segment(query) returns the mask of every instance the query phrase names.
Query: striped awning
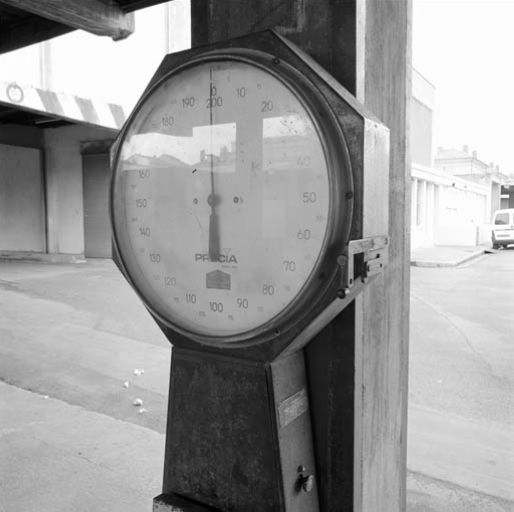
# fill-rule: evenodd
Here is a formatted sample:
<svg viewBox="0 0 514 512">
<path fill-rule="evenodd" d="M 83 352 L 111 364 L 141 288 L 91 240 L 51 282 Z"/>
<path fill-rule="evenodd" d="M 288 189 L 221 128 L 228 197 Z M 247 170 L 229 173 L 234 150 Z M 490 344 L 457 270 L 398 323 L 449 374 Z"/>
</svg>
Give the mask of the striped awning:
<svg viewBox="0 0 514 512">
<path fill-rule="evenodd" d="M 127 117 L 122 106 L 117 104 L 99 102 L 92 99 L 41 89 L 31 86 L 23 86 L 15 82 L 0 82 L 0 103 L 10 106 L 45 114 L 74 122 L 84 123 L 117 130 L 121 128 Z"/>
</svg>

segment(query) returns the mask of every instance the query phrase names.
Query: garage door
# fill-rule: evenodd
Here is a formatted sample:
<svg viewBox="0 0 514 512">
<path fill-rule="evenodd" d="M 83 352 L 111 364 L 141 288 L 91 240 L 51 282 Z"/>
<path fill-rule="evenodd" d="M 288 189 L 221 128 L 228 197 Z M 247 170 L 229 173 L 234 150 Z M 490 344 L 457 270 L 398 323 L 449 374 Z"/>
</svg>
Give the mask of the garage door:
<svg viewBox="0 0 514 512">
<path fill-rule="evenodd" d="M 20 251 L 45 252 L 45 222 L 43 181 L 41 159 L 41 150 L 0 144 L 0 250 L 9 251 Z"/>
<path fill-rule="evenodd" d="M 110 258 L 112 255 L 108 203 L 110 171 L 109 168 L 109 154 L 82 154 L 83 164 L 84 223 L 85 249 L 85 256 L 92 258 Z"/>
</svg>

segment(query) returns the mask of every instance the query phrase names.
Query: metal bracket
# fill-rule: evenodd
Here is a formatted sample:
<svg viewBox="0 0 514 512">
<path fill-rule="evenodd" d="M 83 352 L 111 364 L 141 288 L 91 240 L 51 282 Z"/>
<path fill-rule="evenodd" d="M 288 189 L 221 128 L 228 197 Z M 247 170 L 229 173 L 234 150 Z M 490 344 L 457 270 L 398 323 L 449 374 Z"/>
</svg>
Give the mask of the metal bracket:
<svg viewBox="0 0 514 512">
<path fill-rule="evenodd" d="M 354 284 L 355 280 L 360 277 L 363 283 L 372 275 L 382 272 L 387 261 L 389 240 L 388 236 L 381 235 L 362 239 L 350 241 L 343 254 L 338 257 L 338 263 L 341 268 L 341 287 L 340 292 L 342 297 L 346 296 Z"/>
<path fill-rule="evenodd" d="M 312 339 L 323 329 L 364 290 L 368 282 L 372 281 L 385 267 L 388 255 L 389 238 L 385 236 L 377 236 L 358 240 L 350 241 L 343 255 L 339 256 L 337 261 L 341 268 L 341 283 L 337 293 L 337 297 L 320 312 L 292 341 L 280 354 L 280 358 L 291 354 L 308 343 Z"/>
</svg>

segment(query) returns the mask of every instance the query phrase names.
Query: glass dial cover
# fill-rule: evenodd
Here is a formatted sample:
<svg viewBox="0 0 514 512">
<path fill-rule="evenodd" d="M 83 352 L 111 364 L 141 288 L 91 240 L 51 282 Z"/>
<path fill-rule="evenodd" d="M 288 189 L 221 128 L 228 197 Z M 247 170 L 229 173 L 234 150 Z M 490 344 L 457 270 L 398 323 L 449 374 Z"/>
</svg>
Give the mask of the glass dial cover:
<svg viewBox="0 0 514 512">
<path fill-rule="evenodd" d="M 273 321 L 296 301 L 315 274 L 327 235 L 330 201 L 329 170 L 321 135 L 312 112 L 291 84 L 258 65 L 235 59 L 220 59 L 197 63 L 166 76 L 144 97 L 124 130 L 115 160 L 112 194 L 112 214 L 116 245 L 130 280 L 151 310 L 162 319 L 183 331 L 220 339 L 247 333 Z"/>
</svg>

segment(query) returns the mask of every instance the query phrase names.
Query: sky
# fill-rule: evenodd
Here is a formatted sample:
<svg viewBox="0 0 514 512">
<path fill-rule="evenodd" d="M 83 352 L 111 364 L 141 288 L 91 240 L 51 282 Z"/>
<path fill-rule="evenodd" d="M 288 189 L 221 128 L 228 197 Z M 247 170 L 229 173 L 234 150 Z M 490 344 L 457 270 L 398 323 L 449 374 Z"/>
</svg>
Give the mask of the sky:
<svg viewBox="0 0 514 512">
<path fill-rule="evenodd" d="M 413 66 L 436 87 L 434 121 L 434 150 L 437 146 L 460 148 L 465 144 L 472 150 L 477 150 L 479 158 L 487 163 L 494 161 L 506 173 L 514 173 L 514 101 L 514 0 L 413 0 Z M 139 11 L 136 15 L 136 32 L 126 40 L 115 43 L 108 39 L 77 31 L 52 41 L 52 89 L 124 105 L 129 110 L 138 98 L 166 52 L 189 47 L 189 0 L 176 0 L 170 3 L 172 25 L 170 29 L 170 41 L 164 39 L 165 7 L 161 5 Z M 35 46 L 0 56 L 0 80 L 40 86 L 39 49 Z"/>
<path fill-rule="evenodd" d="M 413 0 L 413 66 L 436 87 L 436 102 L 434 116 L 434 147 L 460 148 L 467 144 L 471 150 L 477 150 L 479 158 L 487 163 L 494 161 L 507 174 L 514 173 L 514 0 Z"/>
</svg>

